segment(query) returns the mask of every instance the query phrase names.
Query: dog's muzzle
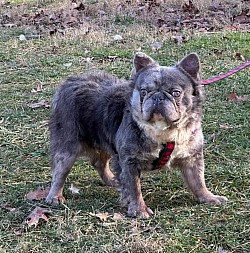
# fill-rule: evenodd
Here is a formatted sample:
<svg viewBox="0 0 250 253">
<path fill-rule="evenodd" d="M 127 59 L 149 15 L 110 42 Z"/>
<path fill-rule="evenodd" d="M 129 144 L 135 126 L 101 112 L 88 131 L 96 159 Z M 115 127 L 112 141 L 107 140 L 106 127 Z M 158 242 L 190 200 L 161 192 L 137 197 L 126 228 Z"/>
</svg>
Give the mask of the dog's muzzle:
<svg viewBox="0 0 250 253">
<path fill-rule="evenodd" d="M 152 97 L 153 102 L 153 106 L 156 108 L 159 107 L 160 104 L 164 101 L 165 97 L 166 96 L 162 93 L 159 92 L 155 93 Z"/>
<path fill-rule="evenodd" d="M 177 110 L 176 105 L 174 100 L 170 94 L 166 94 L 162 92 L 155 92 L 151 97 L 152 104 L 151 107 L 150 120 L 153 121 L 164 120 L 169 123 L 175 122 L 175 121 L 179 119 L 179 115 L 177 112 Z"/>
</svg>

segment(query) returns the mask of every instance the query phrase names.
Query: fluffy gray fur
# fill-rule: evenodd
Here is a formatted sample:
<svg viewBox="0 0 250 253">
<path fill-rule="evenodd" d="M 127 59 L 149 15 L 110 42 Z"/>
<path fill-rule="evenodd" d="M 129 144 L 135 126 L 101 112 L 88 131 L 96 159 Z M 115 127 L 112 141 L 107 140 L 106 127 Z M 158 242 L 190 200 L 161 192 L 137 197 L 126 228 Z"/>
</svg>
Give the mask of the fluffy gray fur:
<svg viewBox="0 0 250 253">
<path fill-rule="evenodd" d="M 226 201 L 225 197 L 212 194 L 206 187 L 204 176 L 203 139 L 201 124 L 203 94 L 199 76 L 200 68 L 199 58 L 195 53 L 187 56 L 175 66 L 171 67 L 161 66 L 146 54 L 140 52 L 135 54 L 133 75 L 130 81 L 121 80 L 106 73 L 98 73 L 69 77 L 61 85 L 54 96 L 50 124 L 50 134 L 52 170 L 52 185 L 46 201 L 50 203 L 57 203 L 64 200 L 63 194 L 63 187 L 67 176 L 77 157 L 81 155 L 89 157 L 91 163 L 97 170 L 103 182 L 110 186 L 117 186 L 121 194 L 121 201 L 124 205 L 128 205 L 128 215 L 134 217 L 142 217 L 147 218 L 153 214 L 152 210 L 146 205 L 142 196 L 140 180 L 141 171 L 153 169 L 153 163 L 165 143 L 175 141 L 175 147 L 167 166 L 180 169 L 185 183 L 199 201 L 209 203 L 222 203 Z M 115 175 L 110 171 L 109 165 L 111 158 Z"/>
</svg>

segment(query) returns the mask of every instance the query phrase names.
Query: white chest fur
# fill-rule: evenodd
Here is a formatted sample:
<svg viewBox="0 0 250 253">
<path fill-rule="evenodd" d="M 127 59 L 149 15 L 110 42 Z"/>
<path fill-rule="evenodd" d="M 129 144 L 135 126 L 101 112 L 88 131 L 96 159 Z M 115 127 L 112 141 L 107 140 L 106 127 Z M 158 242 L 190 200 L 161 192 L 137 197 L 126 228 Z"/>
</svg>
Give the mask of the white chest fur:
<svg viewBox="0 0 250 253">
<path fill-rule="evenodd" d="M 158 143 L 158 148 L 151 154 L 157 157 L 159 153 L 162 148 L 162 144 L 165 144 L 169 142 L 175 142 L 175 147 L 171 155 L 171 159 L 176 158 L 182 158 L 186 157 L 190 155 L 190 149 L 197 145 L 197 143 L 203 143 L 203 138 L 202 131 L 200 122 L 193 124 L 189 124 L 184 127 L 168 127 L 164 121 L 160 121 L 153 124 L 143 124 L 142 126 L 144 129 L 146 134 L 153 140 Z"/>
</svg>

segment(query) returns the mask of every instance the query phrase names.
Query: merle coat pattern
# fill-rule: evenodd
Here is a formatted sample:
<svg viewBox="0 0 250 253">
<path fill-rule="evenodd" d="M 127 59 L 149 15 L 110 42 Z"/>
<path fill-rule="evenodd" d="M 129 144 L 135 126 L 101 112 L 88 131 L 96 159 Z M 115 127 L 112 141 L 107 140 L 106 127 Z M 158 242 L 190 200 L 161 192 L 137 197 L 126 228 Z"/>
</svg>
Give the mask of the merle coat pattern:
<svg viewBox="0 0 250 253">
<path fill-rule="evenodd" d="M 161 66 L 146 54 L 140 52 L 135 54 L 134 61 L 134 70 L 130 81 L 121 80 L 106 73 L 96 73 L 70 77 L 64 81 L 57 91 L 53 99 L 52 114 L 50 122 L 50 133 L 52 172 L 52 186 L 46 200 L 50 203 L 57 203 L 64 200 L 63 194 L 63 187 L 67 176 L 77 157 L 81 155 L 89 157 L 90 163 L 95 167 L 104 183 L 110 186 L 117 186 L 121 194 L 121 201 L 123 205 L 128 205 L 128 216 L 147 218 L 153 214 L 152 210 L 145 204 L 141 191 L 140 178 L 142 171 L 153 169 L 153 164 L 164 144 L 175 141 L 175 147 L 167 166 L 180 169 L 185 183 L 198 200 L 199 202 L 212 203 L 222 203 L 226 201 L 225 197 L 212 194 L 206 187 L 204 176 L 203 137 L 201 125 L 203 92 L 200 83 L 200 63 L 197 54 L 190 54 L 174 67 Z M 111 158 L 115 177 L 109 167 Z"/>
</svg>

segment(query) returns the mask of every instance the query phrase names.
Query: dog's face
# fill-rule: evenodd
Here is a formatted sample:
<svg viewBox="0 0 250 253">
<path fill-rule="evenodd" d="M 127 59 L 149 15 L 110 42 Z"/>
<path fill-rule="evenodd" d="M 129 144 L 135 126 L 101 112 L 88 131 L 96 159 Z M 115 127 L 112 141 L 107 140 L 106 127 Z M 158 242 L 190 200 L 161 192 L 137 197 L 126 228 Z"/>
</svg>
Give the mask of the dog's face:
<svg viewBox="0 0 250 253">
<path fill-rule="evenodd" d="M 199 75 L 200 65 L 198 57 L 196 54 L 191 54 L 184 58 L 180 63 L 173 67 L 160 66 L 150 57 L 142 53 L 137 53 L 134 58 L 135 73 L 133 74 L 134 88 L 131 103 L 132 105 L 134 118 L 141 123 L 154 125 L 156 124 L 161 125 L 163 130 L 169 127 L 178 125 L 185 121 L 187 117 L 190 117 L 193 112 L 197 111 L 202 96 L 199 84 Z"/>
</svg>

